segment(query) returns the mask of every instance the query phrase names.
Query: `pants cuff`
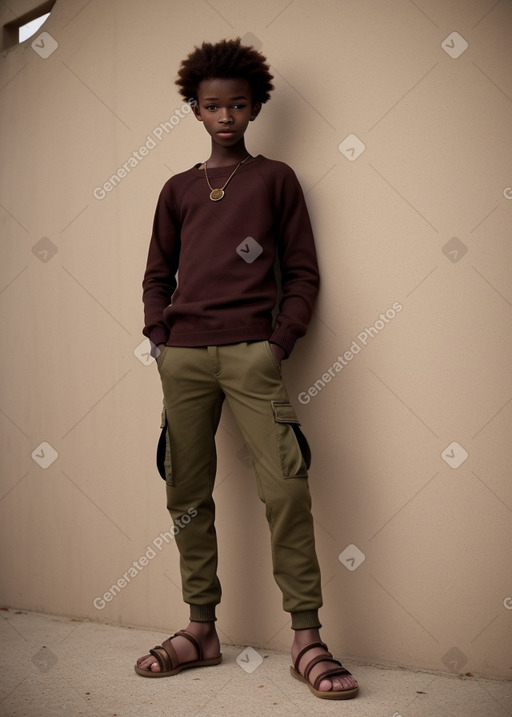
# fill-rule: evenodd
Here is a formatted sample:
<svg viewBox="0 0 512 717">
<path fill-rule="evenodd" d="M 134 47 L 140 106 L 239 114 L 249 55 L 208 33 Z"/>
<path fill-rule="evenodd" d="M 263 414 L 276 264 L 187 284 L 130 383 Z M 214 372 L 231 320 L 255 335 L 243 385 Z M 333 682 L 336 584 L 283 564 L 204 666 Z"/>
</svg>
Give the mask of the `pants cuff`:
<svg viewBox="0 0 512 717">
<path fill-rule="evenodd" d="M 291 613 L 292 624 L 291 626 L 293 630 L 320 628 L 322 627 L 318 615 L 318 610 L 308 610 L 304 611 Z"/>
<path fill-rule="evenodd" d="M 216 604 L 202 605 L 190 604 L 190 620 L 200 622 L 212 622 L 216 621 L 216 617 L 215 613 L 216 609 Z"/>
</svg>

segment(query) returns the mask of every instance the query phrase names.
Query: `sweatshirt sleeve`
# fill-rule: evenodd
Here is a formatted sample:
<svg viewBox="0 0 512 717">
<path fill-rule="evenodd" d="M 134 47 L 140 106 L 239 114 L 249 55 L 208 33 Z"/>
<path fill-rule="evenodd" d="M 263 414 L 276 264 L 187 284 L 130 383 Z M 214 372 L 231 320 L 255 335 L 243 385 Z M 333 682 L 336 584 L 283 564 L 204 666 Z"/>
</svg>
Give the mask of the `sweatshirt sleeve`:
<svg viewBox="0 0 512 717">
<path fill-rule="evenodd" d="M 310 321 L 319 287 L 319 274 L 313 234 L 311 224 L 302 189 L 296 176 L 292 169 L 287 167 L 275 190 L 277 202 L 277 244 L 281 277 L 281 288 L 282 296 L 270 341 L 282 347 L 288 357 L 292 351 L 296 340 L 305 334 Z"/>
<path fill-rule="evenodd" d="M 180 248 L 180 226 L 173 205 L 172 183 L 170 179 L 164 186 L 160 194 L 155 212 L 146 268 L 142 284 L 143 289 L 144 321 L 143 334 L 148 337 L 153 344 L 166 343 L 169 337 L 169 329 L 163 319 L 163 311 L 171 302 L 172 295 L 177 285 L 176 275 L 178 268 Z"/>
</svg>

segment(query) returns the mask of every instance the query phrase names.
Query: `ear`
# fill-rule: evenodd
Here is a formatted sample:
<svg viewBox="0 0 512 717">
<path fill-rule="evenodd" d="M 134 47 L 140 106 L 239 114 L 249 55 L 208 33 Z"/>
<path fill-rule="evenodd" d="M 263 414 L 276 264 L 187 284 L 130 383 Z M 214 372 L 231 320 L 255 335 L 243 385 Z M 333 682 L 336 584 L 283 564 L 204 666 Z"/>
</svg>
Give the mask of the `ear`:
<svg viewBox="0 0 512 717">
<path fill-rule="evenodd" d="M 261 110 L 262 106 L 262 103 L 258 102 L 259 103 L 253 103 L 250 117 L 250 121 L 251 121 L 255 120 Z"/>
<path fill-rule="evenodd" d="M 192 106 L 193 107 L 193 111 L 195 116 L 198 121 L 203 121 L 200 110 L 198 101 L 196 100 L 195 100 Z"/>
</svg>

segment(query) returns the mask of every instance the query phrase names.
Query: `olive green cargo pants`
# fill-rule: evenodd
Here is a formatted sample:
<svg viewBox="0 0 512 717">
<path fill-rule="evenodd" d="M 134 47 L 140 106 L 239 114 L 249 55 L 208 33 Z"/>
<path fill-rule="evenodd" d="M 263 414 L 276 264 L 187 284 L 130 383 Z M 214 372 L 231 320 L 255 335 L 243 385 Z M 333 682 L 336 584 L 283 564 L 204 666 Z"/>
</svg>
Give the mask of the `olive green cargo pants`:
<svg viewBox="0 0 512 717">
<path fill-rule="evenodd" d="M 215 606 L 220 602 L 221 588 L 217 573 L 217 542 L 214 522 L 215 507 L 212 495 L 216 471 L 215 435 L 219 423 L 223 401 L 227 400 L 249 450 L 255 470 L 259 498 L 265 505 L 270 532 L 274 578 L 282 592 L 284 610 L 291 613 L 293 629 L 319 627 L 318 610 L 322 604 L 319 566 L 316 555 L 308 478 L 309 451 L 282 379 L 281 368 L 267 340 L 235 344 L 194 348 L 167 346 L 157 359 L 164 394 L 165 472 L 167 491 L 167 506 L 175 525 L 183 527 L 174 533 L 179 551 L 183 598 L 190 606 L 190 619 L 202 621 L 215 621 Z"/>
</svg>

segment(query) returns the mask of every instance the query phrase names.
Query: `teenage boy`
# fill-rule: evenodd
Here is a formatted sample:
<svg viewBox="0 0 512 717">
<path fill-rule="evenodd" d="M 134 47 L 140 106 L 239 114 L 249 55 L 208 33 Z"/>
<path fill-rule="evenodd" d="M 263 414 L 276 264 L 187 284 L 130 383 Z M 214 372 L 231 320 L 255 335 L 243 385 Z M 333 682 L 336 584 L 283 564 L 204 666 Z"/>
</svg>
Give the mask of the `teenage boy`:
<svg viewBox="0 0 512 717">
<path fill-rule="evenodd" d="M 270 530 L 274 577 L 282 592 L 284 610 L 290 613 L 293 633 L 291 674 L 319 697 L 336 700 L 356 696 L 357 682 L 320 640 L 318 611 L 322 604 L 320 574 L 315 548 L 308 477 L 309 450 L 281 376 L 281 361 L 291 354 L 296 340 L 305 334 L 318 290 L 318 271 L 313 236 L 303 194 L 294 172 L 286 164 L 248 153 L 244 138 L 249 122 L 255 120 L 274 86 L 265 58 L 253 48 L 242 45 L 240 40 L 201 44 L 182 62 L 176 83 L 211 137 L 211 155 L 206 161 L 172 177 L 164 186 L 158 200 L 143 285 L 145 316 L 144 333 L 155 347 L 164 396 L 165 459 L 162 471 L 166 477 L 167 506 L 175 524 L 183 527 L 176 533 L 184 601 L 190 605 L 190 624 L 137 661 L 136 673 L 153 678 L 174 675 L 187 668 L 220 664 L 222 658 L 214 621 L 222 590 L 217 576 L 217 548 L 213 491 L 216 468 L 215 436 L 223 401 L 227 400 L 250 452 L 256 474 L 259 497 L 265 505 Z M 277 310 L 278 291 L 275 269 L 275 259 L 279 261 L 281 296 Z"/>
</svg>

